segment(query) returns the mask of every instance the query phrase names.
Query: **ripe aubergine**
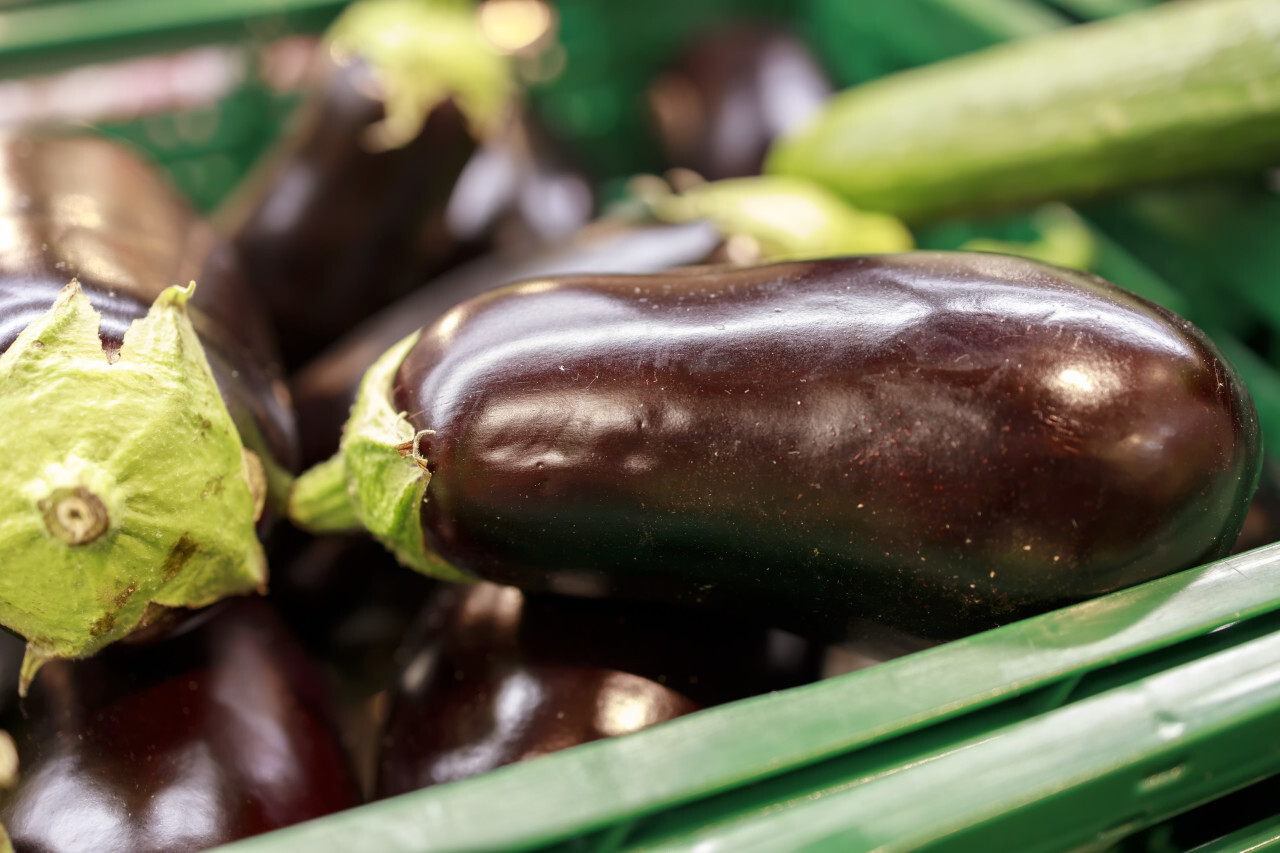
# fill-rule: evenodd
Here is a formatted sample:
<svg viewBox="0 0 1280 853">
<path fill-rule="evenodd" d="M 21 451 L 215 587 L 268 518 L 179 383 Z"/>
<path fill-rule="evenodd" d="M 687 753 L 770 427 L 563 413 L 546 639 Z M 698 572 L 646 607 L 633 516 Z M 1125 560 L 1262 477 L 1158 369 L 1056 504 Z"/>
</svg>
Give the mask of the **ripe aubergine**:
<svg viewBox="0 0 1280 853">
<path fill-rule="evenodd" d="M 477 577 L 534 589 L 764 608 L 805 627 L 868 620 L 929 638 L 953 637 L 1225 556 L 1239 530 L 1260 470 L 1259 430 L 1248 392 L 1206 337 L 1183 319 L 1095 277 L 1018 258 L 973 253 L 920 253 L 682 271 L 663 275 L 570 278 L 517 284 L 465 303 L 392 350 L 368 373 L 337 459 L 316 469 L 313 483 L 350 481 L 329 511 L 357 518 L 413 566 L 447 576 Z"/>
<path fill-rule="evenodd" d="M 19 751 L 21 771 L 18 786 L 0 796 L 0 818 L 11 834 L 16 850 L 44 853 L 176 853 L 199 850 L 357 805 L 360 796 L 334 725 L 331 702 L 315 668 L 261 600 L 231 599 L 205 613 L 182 634 L 145 646 L 118 644 L 85 661 L 54 661 L 44 667 L 24 704 L 25 713 L 8 715 Z"/>
<path fill-rule="evenodd" d="M 817 679 L 819 650 L 799 637 L 732 619 L 714 618 L 666 607 L 527 594 L 510 587 L 480 584 L 446 587 L 427 610 L 427 630 L 404 667 L 383 734 L 376 795 L 385 796 L 476 775 L 490 769 L 609 736 L 630 733 L 699 708 Z"/>
<path fill-rule="evenodd" d="M 124 148 L 103 139 L 15 132 L 0 138 L 0 391 L 0 454 L 7 468 L 0 490 L 0 545 L 7 557 L 0 583 L 0 622 L 29 639 L 26 679 L 45 657 L 82 656 L 127 633 L 166 606 L 197 606 L 263 586 L 265 567 L 255 528 L 268 482 L 279 485 L 297 458 L 292 417 L 275 362 L 270 334 L 243 286 L 235 256 L 150 167 Z M 175 286 L 198 280 L 195 298 Z"/>
<path fill-rule="evenodd" d="M 471 9 L 456 5 L 366 2 L 354 4 L 338 21 L 316 57 L 319 81 L 292 131 L 219 214 L 220 223 L 244 258 L 247 275 L 266 303 L 279 334 L 286 363 L 292 367 L 314 354 L 350 327 L 456 259 L 461 247 L 445 223 L 445 210 L 454 185 L 481 137 L 496 129 L 510 91 L 505 64 L 482 40 Z"/>
</svg>

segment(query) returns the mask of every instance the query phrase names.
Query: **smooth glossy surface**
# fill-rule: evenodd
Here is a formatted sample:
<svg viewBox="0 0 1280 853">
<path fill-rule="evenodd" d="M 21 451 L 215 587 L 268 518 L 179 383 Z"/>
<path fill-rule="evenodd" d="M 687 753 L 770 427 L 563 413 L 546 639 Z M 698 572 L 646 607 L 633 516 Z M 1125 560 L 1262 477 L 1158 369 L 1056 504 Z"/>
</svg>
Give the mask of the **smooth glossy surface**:
<svg viewBox="0 0 1280 853">
<path fill-rule="evenodd" d="M 1238 533 L 1258 472 L 1259 436 L 1253 409 L 1241 385 L 1202 334 L 1177 317 L 1090 276 L 996 255 L 919 253 L 632 277 L 600 277 L 526 283 L 462 305 L 427 330 L 399 371 L 394 398 L 416 430 L 435 430 L 420 443 L 432 476 L 421 515 L 427 541 L 447 562 L 491 580 L 589 595 L 612 593 L 769 610 L 808 629 L 866 619 L 930 637 L 952 637 L 1222 557 Z"/>
<path fill-rule="evenodd" d="M 482 584 L 447 590 L 435 601 L 417 651 L 406 663 L 386 726 L 379 765 L 378 794 L 384 796 L 473 776 L 497 767 L 606 737 L 631 733 L 705 706 L 804 683 L 817 677 L 817 649 L 794 635 L 733 620 L 718 619 L 667 608 L 526 594 L 510 587 Z"/>
<path fill-rule="evenodd" d="M 334 455 L 363 375 L 386 349 L 452 309 L 456 304 L 502 285 L 529 278 L 594 272 L 629 273 L 658 272 L 672 267 L 704 262 L 722 243 L 720 234 L 709 224 L 661 225 L 655 224 L 635 225 L 605 219 L 582 229 L 570 239 L 542 247 L 486 255 L 449 271 L 370 318 L 309 363 L 293 377 L 291 384 L 305 466 Z"/>
<path fill-rule="evenodd" d="M 261 601 L 235 598 L 210 612 L 207 618 L 164 643 L 142 647 L 114 647 L 87 661 L 50 663 L 40 673 L 18 719 L 8 720 L 20 749 L 20 786 L 4 796 L 0 815 L 18 851 L 132 853 L 193 851 L 353 806 L 360 798 L 332 724 L 328 697 L 309 662 Z"/>
<path fill-rule="evenodd" d="M 28 324 L 51 306 L 60 290 L 75 276 L 101 316 L 104 348 L 117 350 L 131 321 L 142 317 L 165 286 L 198 281 L 190 311 L 215 377 L 247 446 L 288 466 L 294 463 L 296 454 L 292 415 L 275 365 L 273 341 L 262 316 L 247 293 L 234 254 L 154 170 L 125 147 L 96 137 L 37 135 L 17 132 L 0 137 L 0 351 L 5 350 Z"/>
</svg>

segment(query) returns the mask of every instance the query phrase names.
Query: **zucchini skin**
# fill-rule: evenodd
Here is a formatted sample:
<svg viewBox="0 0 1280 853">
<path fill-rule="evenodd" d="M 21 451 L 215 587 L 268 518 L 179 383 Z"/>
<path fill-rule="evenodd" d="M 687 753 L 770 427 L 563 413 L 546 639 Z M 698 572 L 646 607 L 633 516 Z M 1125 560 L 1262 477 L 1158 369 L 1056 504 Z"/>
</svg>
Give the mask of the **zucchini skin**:
<svg viewBox="0 0 1280 853">
<path fill-rule="evenodd" d="M 17 849 L 55 853 L 91 850 L 101 853 L 171 853 L 199 850 L 359 805 L 359 789 L 336 728 L 336 712 L 321 675 L 263 601 L 237 597 L 205 610 L 184 632 L 158 644 L 112 646 L 87 661 L 51 661 L 38 678 L 22 708 L 11 709 L 3 723 L 15 736 L 21 767 L 18 786 L 0 795 L 0 815 Z"/>
<path fill-rule="evenodd" d="M 286 387 L 281 380 L 272 336 L 261 311 L 245 287 L 237 257 L 149 165 L 125 147 L 101 138 L 19 131 L 0 136 L 0 228 L 5 246 L 0 251 L 0 352 L 6 351 L 25 327 L 50 308 L 59 292 L 74 276 L 102 317 L 100 333 L 106 351 L 118 350 L 129 325 L 143 316 L 164 287 L 194 280 L 199 284 L 188 311 L 203 343 L 212 372 L 247 448 L 287 469 L 297 465 L 296 435 Z"/>
<path fill-rule="evenodd" d="M 1045 201 L 1082 199 L 1131 186 L 1212 173 L 1249 171 L 1273 165 L 1280 153 L 1280 8 L 1271 0 L 1188 0 L 991 48 L 872 81 L 835 96 L 812 123 L 773 147 L 766 171 L 808 178 L 846 196 L 854 205 L 916 221 L 1025 206 Z"/>
<path fill-rule="evenodd" d="M 1183 319 L 1095 277 L 1012 257 L 956 253 L 913 253 L 635 276 L 583 277 L 515 285 L 461 305 L 424 332 L 398 369 L 392 399 L 420 435 L 421 462 L 431 474 L 420 515 L 426 546 L 440 560 L 478 577 L 527 588 L 700 603 L 770 613 L 775 623 L 844 631 L 866 620 L 932 639 L 951 638 L 1223 557 L 1236 537 L 1258 478 L 1261 435 L 1246 390 L 1206 337 Z"/>
</svg>

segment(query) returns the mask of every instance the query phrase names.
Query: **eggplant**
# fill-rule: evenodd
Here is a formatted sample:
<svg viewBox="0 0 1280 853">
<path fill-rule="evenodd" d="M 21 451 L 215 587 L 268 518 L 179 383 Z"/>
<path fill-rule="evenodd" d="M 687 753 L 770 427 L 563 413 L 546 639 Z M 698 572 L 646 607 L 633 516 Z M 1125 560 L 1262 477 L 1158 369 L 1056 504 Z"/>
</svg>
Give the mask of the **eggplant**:
<svg viewBox="0 0 1280 853">
<path fill-rule="evenodd" d="M 772 141 L 798 128 L 816 114 L 833 92 L 833 84 L 801 40 L 776 29 L 741 24 L 720 29 L 695 40 L 694 45 L 653 83 L 646 95 L 654 129 L 670 166 L 690 169 L 710 180 L 758 175 Z"/>
<path fill-rule="evenodd" d="M 1240 528 L 1259 475 L 1260 439 L 1256 414 L 1244 386 L 1208 339 L 1187 321 L 1095 277 L 1019 258 L 973 253 L 918 253 L 631 276 L 580 277 L 515 284 L 465 303 L 387 353 L 367 374 L 339 455 L 299 480 L 291 499 L 295 517 L 339 526 L 359 521 L 415 568 L 449 578 L 480 578 L 531 589 L 671 601 L 771 613 L 775 624 L 841 629 L 864 620 L 935 640 L 966 634 L 1225 556 Z"/>
<path fill-rule="evenodd" d="M 317 81 L 288 134 L 216 217 L 242 256 L 254 290 L 263 296 L 280 336 L 285 364 L 292 369 L 320 351 L 356 323 L 405 294 L 418 283 L 479 252 L 497 226 L 493 195 L 543 177 L 556 186 L 556 169 L 544 176 L 528 142 L 527 126 L 514 113 L 512 85 L 506 59 L 496 53 L 483 36 L 469 4 L 389 4 L 367 1 L 353 4 L 334 25 L 317 54 Z M 584 217 L 591 215 L 588 189 Z"/>
<path fill-rule="evenodd" d="M 302 645 L 337 677 L 343 702 L 362 702 L 383 689 L 394 675 L 394 653 L 437 584 L 421 574 L 404 571 L 384 549 L 364 536 L 313 537 L 289 528 L 273 540 L 271 552 L 271 591 L 267 600 Z"/>
<path fill-rule="evenodd" d="M 425 628 L 403 670 L 382 737 L 376 796 L 386 796 L 469 777 L 509 764 L 605 737 L 630 733 L 708 706 L 816 680 L 819 648 L 794 635 L 728 618 L 713 618 L 669 608 L 521 593 L 515 588 L 483 584 L 446 587 L 427 609 Z"/>
<path fill-rule="evenodd" d="M 358 805 L 359 793 L 335 727 L 332 703 L 315 668 L 262 600 L 239 598 L 209 609 L 179 634 L 157 644 L 114 646 L 86 661 L 51 661 L 39 674 L 21 712 L 6 719 L 18 746 L 21 770 L 18 786 L 0 796 L 0 815 L 18 851 L 120 853 L 195 851 Z"/>
<path fill-rule="evenodd" d="M 455 180 L 476 147 L 463 115 L 450 100 L 432 110 L 419 133 L 408 144 L 387 150 L 369 150 L 366 132 L 385 117 L 385 106 L 378 94 L 374 68 L 357 57 L 338 64 L 324 52 L 321 80 L 310 103 L 302 105 L 300 118 L 284 144 L 218 214 L 219 224 L 243 258 L 254 291 L 266 302 L 289 365 L 297 364 L 336 338 L 353 323 L 403 294 L 459 250 L 444 230 L 443 213 Z"/>
<path fill-rule="evenodd" d="M 268 328 L 244 286 L 235 253 L 137 155 L 105 139 L 16 131 L 0 138 L 0 381 L 5 397 L 0 413 L 0 449 L 8 466 L 0 488 L 0 513 L 7 520 L 0 541 L 9 561 L 0 586 L 0 622 L 29 640 L 24 685 L 45 658 L 84 656 L 155 618 L 167 607 L 197 607 L 263 586 L 266 568 L 257 534 L 265 532 L 264 505 L 269 490 L 279 494 L 298 455 L 292 417 Z M 175 286 L 198 280 L 197 293 Z"/>
</svg>

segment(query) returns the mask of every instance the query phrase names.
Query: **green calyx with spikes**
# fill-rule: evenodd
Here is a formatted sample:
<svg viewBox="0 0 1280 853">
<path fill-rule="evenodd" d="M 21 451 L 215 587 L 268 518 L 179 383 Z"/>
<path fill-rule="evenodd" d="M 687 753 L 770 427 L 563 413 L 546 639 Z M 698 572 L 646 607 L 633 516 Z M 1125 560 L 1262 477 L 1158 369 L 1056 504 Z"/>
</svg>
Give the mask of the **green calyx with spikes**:
<svg viewBox="0 0 1280 853">
<path fill-rule="evenodd" d="M 358 56 L 373 67 L 385 101 L 385 119 L 372 127 L 364 143 L 377 151 L 406 145 L 420 132 L 430 112 L 440 103 L 451 97 L 465 116 L 474 135 L 482 139 L 497 128 L 515 91 L 510 63 L 484 36 L 473 4 L 464 0 L 362 0 L 351 5 L 329 30 L 330 49 L 339 61 Z"/>
<path fill-rule="evenodd" d="M 0 358 L 0 456 L 6 466 L 0 481 L 0 552 L 6 556 L 0 576 L 0 622 L 29 641 L 22 672 L 22 691 L 46 659 L 83 657 L 135 630 L 157 607 L 200 607 L 230 595 L 261 589 L 267 572 L 254 524 L 262 504 L 260 467 L 242 445 L 184 307 L 195 288 L 169 287 L 127 332 L 116 359 L 110 360 L 99 339 L 100 316 L 73 280 L 48 312 L 32 323 Z"/>
<path fill-rule="evenodd" d="M 300 528 L 319 534 L 367 530 L 397 556 L 401 563 L 430 576 L 453 582 L 470 582 L 476 579 L 454 568 L 432 552 L 424 538 L 419 518 L 431 477 L 418 456 L 418 437 L 403 411 L 398 411 L 391 398 L 395 374 L 418 338 L 417 331 L 387 350 L 364 375 L 337 455 L 307 471 L 295 481 L 289 500 L 289 519 Z"/>
</svg>

